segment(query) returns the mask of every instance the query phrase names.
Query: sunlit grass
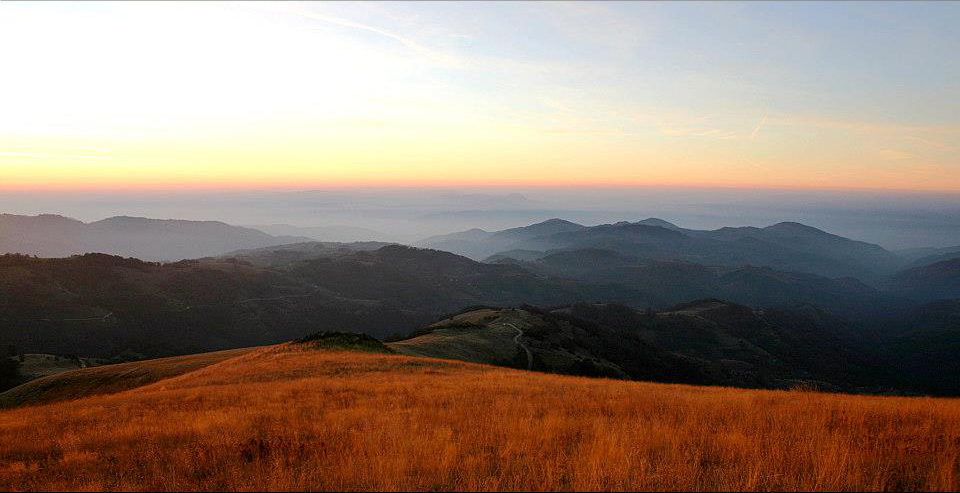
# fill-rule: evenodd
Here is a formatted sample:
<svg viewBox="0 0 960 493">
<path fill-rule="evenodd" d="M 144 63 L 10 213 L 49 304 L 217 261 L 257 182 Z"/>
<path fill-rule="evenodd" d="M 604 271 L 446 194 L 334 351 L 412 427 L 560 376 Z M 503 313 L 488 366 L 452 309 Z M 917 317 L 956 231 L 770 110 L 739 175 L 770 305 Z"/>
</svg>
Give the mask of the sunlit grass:
<svg viewBox="0 0 960 493">
<path fill-rule="evenodd" d="M 0 412 L 0 489 L 247 490 L 265 489 L 486 490 L 629 489 L 770 490 L 954 490 L 959 489 L 960 401 L 949 399 L 871 397 L 638 383 L 547 375 L 465 363 L 388 355 L 299 350 L 283 346 L 262 349 L 180 376 L 117 394 Z"/>
</svg>

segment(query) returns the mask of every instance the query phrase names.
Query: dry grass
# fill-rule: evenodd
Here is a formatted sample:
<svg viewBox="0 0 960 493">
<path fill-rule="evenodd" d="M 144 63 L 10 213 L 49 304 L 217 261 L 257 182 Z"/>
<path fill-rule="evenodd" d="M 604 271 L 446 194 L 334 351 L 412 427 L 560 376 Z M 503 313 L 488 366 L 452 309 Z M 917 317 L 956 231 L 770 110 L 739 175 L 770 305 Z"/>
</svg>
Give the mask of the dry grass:
<svg viewBox="0 0 960 493">
<path fill-rule="evenodd" d="M 842 396 L 802 391 L 780 392 L 622 382 L 555 376 L 464 363 L 389 355 L 307 351 L 281 346 L 262 349 L 183 375 L 117 394 L 0 412 L 0 490 L 76 489 L 147 490 L 371 489 L 380 490 L 557 490 L 561 489 L 742 490 L 955 490 L 959 488 L 960 400 Z"/>
<path fill-rule="evenodd" d="M 61 371 L 34 380 L 0 394 L 0 408 L 18 406 L 42 404 L 85 397 L 94 395 L 115 393 L 146 385 L 164 379 L 183 374 L 232 358 L 253 350 L 253 348 L 244 348 L 200 354 L 102 366 L 80 370 Z"/>
</svg>

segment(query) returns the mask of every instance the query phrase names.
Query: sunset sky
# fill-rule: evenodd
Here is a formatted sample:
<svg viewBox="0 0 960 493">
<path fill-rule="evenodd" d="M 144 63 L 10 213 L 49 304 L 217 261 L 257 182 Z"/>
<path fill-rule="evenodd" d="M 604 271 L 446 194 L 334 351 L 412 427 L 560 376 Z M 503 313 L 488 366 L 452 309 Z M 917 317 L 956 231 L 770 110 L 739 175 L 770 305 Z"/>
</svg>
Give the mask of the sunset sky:
<svg viewBox="0 0 960 493">
<path fill-rule="evenodd" d="M 558 2 L 274 3 L 25 3 L 0 3 L 0 189 L 277 188 L 370 185 L 643 185 L 794 188 L 859 188 L 960 191 L 960 2 L 673 2 L 562 3 Z"/>
</svg>

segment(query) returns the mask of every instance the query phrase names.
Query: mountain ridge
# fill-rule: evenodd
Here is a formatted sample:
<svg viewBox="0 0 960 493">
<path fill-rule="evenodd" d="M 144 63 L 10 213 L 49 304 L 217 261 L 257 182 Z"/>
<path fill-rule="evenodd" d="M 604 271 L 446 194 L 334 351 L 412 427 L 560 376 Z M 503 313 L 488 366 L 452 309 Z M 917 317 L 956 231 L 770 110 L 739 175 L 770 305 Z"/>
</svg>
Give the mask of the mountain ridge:
<svg viewBox="0 0 960 493">
<path fill-rule="evenodd" d="M 475 259 L 481 259 L 512 250 L 548 251 L 553 250 L 606 249 L 639 258 L 657 260 L 683 260 L 709 265 L 736 267 L 747 265 L 768 266 L 780 270 L 804 272 L 832 277 L 852 276 L 867 281 L 875 281 L 901 268 L 905 260 L 877 245 L 846 238 L 795 222 L 782 222 L 763 227 L 725 227 L 712 230 L 685 229 L 661 219 L 649 218 L 635 222 L 624 221 L 593 226 L 572 227 L 565 231 L 517 236 L 505 232 L 528 231 L 539 224 L 471 237 L 455 234 L 425 239 L 417 244 L 425 247 L 446 249 Z"/>
<path fill-rule="evenodd" d="M 36 216 L 1 214 L 0 219 L 0 253 L 21 253 L 53 258 L 86 253 L 102 253 L 139 258 L 152 261 L 171 261 L 215 255 L 237 249 L 261 247 L 312 240 L 306 237 L 274 236 L 255 229 L 235 226 L 219 221 L 196 221 L 176 219 L 158 219 L 130 216 L 115 216 L 88 223 L 57 214 L 43 214 Z"/>
</svg>

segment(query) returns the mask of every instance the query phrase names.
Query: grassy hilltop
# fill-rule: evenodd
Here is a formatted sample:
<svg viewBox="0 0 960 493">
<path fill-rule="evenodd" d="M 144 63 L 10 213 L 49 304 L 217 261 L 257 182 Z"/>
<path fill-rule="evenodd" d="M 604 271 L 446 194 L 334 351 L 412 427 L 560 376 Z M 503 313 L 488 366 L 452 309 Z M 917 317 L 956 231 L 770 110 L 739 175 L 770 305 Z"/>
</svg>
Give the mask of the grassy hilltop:
<svg viewBox="0 0 960 493">
<path fill-rule="evenodd" d="M 0 489 L 159 490 L 289 489 L 336 490 L 637 490 L 850 490 L 955 490 L 960 488 L 960 401 L 948 399 L 852 396 L 804 391 L 747 390 L 560 376 L 463 362 L 375 352 L 322 349 L 308 342 L 272 346 L 176 365 L 169 360 L 162 367 L 187 369 L 185 373 L 172 371 L 158 380 L 105 389 L 117 393 L 94 395 L 0 411 Z M 143 362 L 66 372 L 49 378 L 88 373 L 114 371 L 121 381 L 134 364 L 157 367 L 157 363 Z"/>
</svg>

